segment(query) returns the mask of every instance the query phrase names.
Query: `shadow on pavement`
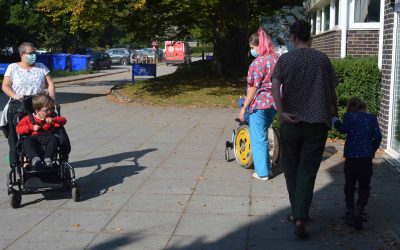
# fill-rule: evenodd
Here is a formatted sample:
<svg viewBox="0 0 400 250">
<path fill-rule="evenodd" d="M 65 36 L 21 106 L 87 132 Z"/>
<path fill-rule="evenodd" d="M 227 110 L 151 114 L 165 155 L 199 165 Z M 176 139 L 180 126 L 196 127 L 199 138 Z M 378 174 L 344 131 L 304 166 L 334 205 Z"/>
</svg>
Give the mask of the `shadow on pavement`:
<svg viewBox="0 0 400 250">
<path fill-rule="evenodd" d="M 112 187 L 122 183 L 126 177 L 129 177 L 137 174 L 142 170 L 146 168 L 145 166 L 139 166 L 138 159 L 146 154 L 158 150 L 153 148 L 152 148 L 139 151 L 126 152 L 109 156 L 75 162 L 71 164 L 76 168 L 80 168 L 97 166 L 94 171 L 86 176 L 80 177 L 77 180 L 82 190 L 82 195 L 81 199 L 82 201 L 90 199 L 106 193 Z M 132 162 L 132 164 L 126 165 L 115 165 L 121 162 Z M 109 163 L 113 164 L 110 166 L 104 166 Z"/>
<path fill-rule="evenodd" d="M 342 217 L 346 210 L 344 202 L 343 186 L 344 182 L 343 161 L 340 156 L 332 160 L 331 156 L 337 151 L 332 147 L 327 146 L 325 152 L 323 160 L 325 162 L 320 169 L 314 191 L 314 196 L 310 211 L 311 221 L 307 224 L 307 228 L 311 235 L 307 241 L 298 241 L 294 234 L 294 224 L 286 220 L 287 216 L 290 212 L 290 206 L 279 206 L 280 199 L 288 201 L 288 197 L 277 198 L 273 196 L 250 196 L 249 201 L 251 205 L 248 215 L 234 215 L 214 213 L 210 212 L 197 217 L 183 216 L 170 239 L 165 249 L 278 249 L 398 249 L 399 240 L 397 236 L 400 232 L 400 215 L 398 211 L 400 204 L 400 185 L 398 173 L 382 158 L 374 160 L 374 174 L 371 185 L 371 195 L 366 211 L 368 220 L 364 225 L 364 231 L 357 231 L 343 223 Z M 114 240 L 106 241 L 100 246 L 119 247 L 131 244 L 134 239 L 130 240 L 124 236 Z M 236 218 L 247 222 L 235 228 L 231 226 Z M 226 227 L 235 229 L 229 232 L 223 231 Z M 270 182 L 265 185 L 273 188 L 274 184 Z M 275 191 L 271 189 L 271 195 Z M 132 244 L 132 249 L 136 246 Z"/>
<path fill-rule="evenodd" d="M 104 96 L 109 95 L 107 94 L 98 94 L 80 93 L 71 93 L 61 92 L 57 92 L 56 97 L 57 95 L 57 100 L 58 104 L 64 104 L 78 102 L 84 101 L 88 99 Z"/>
</svg>

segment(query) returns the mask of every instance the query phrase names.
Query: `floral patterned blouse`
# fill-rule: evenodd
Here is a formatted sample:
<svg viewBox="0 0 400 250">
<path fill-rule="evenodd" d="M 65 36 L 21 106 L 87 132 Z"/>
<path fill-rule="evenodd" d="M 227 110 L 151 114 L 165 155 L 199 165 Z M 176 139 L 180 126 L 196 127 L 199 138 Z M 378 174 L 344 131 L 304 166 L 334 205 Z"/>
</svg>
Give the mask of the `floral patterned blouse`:
<svg viewBox="0 0 400 250">
<path fill-rule="evenodd" d="M 275 104 L 272 95 L 271 89 L 272 87 L 271 78 L 275 65 L 278 60 L 278 56 L 264 55 L 266 56 L 259 56 L 253 61 L 249 67 L 247 79 L 247 88 L 253 87 L 257 87 L 256 95 L 250 105 L 250 113 L 256 110 L 260 110 L 267 109 L 272 107 L 275 108 Z"/>
</svg>

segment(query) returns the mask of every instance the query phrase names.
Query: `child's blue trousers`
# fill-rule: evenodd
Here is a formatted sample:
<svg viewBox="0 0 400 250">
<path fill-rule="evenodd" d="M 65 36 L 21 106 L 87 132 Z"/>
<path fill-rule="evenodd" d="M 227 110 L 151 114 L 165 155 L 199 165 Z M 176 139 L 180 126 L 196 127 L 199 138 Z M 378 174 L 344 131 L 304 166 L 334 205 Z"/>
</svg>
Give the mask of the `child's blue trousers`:
<svg viewBox="0 0 400 250">
<path fill-rule="evenodd" d="M 255 110 L 251 113 L 249 117 L 250 142 L 252 155 L 255 171 L 258 176 L 262 177 L 269 176 L 270 172 L 270 161 L 268 143 L 268 134 L 267 132 L 269 127 L 272 123 L 276 110 L 273 108 L 262 110 Z"/>
</svg>

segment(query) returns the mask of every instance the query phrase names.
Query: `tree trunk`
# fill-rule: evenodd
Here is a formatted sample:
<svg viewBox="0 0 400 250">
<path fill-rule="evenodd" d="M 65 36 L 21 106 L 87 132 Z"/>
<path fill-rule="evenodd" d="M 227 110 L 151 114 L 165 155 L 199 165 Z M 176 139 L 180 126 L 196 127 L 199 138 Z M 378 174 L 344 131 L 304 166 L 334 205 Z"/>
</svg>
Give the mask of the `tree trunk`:
<svg viewBox="0 0 400 250">
<path fill-rule="evenodd" d="M 233 72 L 245 73 L 247 66 L 248 34 L 249 12 L 249 4 L 247 0 L 232 0 L 230 1 L 225 1 L 221 4 L 219 13 L 222 18 L 218 26 L 218 35 L 214 43 L 214 55 L 216 62 L 217 72 L 222 75 L 227 75 Z"/>
</svg>

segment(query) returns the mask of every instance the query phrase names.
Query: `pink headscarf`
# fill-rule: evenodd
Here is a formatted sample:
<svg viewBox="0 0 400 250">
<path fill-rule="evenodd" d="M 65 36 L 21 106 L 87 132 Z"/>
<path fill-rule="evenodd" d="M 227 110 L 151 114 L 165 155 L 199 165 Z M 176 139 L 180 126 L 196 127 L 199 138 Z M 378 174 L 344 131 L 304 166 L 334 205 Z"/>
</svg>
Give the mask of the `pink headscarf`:
<svg viewBox="0 0 400 250">
<path fill-rule="evenodd" d="M 258 50 L 258 54 L 262 56 L 270 54 L 270 55 L 274 56 L 276 53 L 275 47 L 274 46 L 270 38 L 263 28 L 260 27 L 258 30 L 258 37 L 259 43 Z"/>
</svg>

